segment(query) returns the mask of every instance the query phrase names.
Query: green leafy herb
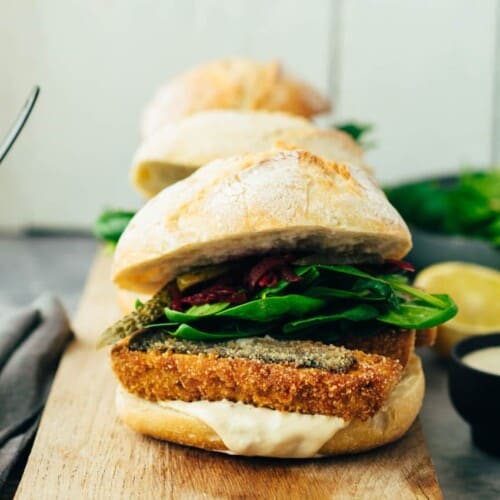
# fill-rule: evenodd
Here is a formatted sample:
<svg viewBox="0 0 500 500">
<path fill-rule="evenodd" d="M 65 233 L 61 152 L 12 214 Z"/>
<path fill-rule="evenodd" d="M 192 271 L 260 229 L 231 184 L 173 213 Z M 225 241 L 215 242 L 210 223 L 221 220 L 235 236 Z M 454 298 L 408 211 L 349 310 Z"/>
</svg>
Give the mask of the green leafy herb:
<svg viewBox="0 0 500 500">
<path fill-rule="evenodd" d="M 94 233 L 97 238 L 103 241 L 108 242 L 113 245 L 116 245 L 123 232 L 132 218 L 135 214 L 135 212 L 118 210 L 107 210 L 99 215 L 94 225 Z"/>
<path fill-rule="evenodd" d="M 428 231 L 446 234 L 457 234 L 485 240 L 496 246 L 500 246 L 500 168 L 489 171 L 463 172 L 456 181 L 439 181 L 435 180 L 410 183 L 386 189 L 387 196 L 391 202 L 408 222 Z"/>
<path fill-rule="evenodd" d="M 280 280 L 276 286 L 262 289 L 256 296 L 260 298 L 265 298 L 282 294 L 284 290 L 298 292 L 302 291 L 313 283 L 320 275 L 320 271 L 312 266 L 302 266 L 294 268 L 294 271 L 297 276 L 301 277 L 301 281 L 294 283 L 288 282 L 284 280 Z"/>
<path fill-rule="evenodd" d="M 263 335 L 271 330 L 274 325 L 269 323 L 265 324 L 258 324 L 241 322 L 229 323 L 224 322 L 220 324 L 214 324 L 206 323 L 199 326 L 195 326 L 183 323 L 176 326 L 168 324 L 163 325 L 159 324 L 154 326 L 163 328 L 172 336 L 182 338 L 188 340 L 223 340 Z"/>
<path fill-rule="evenodd" d="M 446 295 L 432 294 L 427 293 L 424 291 L 407 284 L 406 281 L 401 279 L 401 276 L 395 275 L 390 275 L 385 278 L 394 290 L 402 293 L 410 297 L 414 297 L 423 302 L 438 308 L 447 308 L 449 305 Z"/>
<path fill-rule="evenodd" d="M 229 317 L 259 322 L 266 322 L 280 320 L 292 317 L 302 317 L 323 308 L 327 303 L 323 300 L 302 295 L 291 294 L 278 297 L 271 297 L 252 301 L 226 309 L 216 315 L 222 317 Z"/>
<path fill-rule="evenodd" d="M 168 320 L 177 323 L 184 323 L 188 324 L 199 320 L 201 317 L 208 316 L 215 314 L 225 309 L 230 305 L 227 303 L 217 303 L 213 304 L 206 304 L 198 306 L 193 306 L 185 312 L 177 311 L 169 308 L 165 308 L 165 314 Z"/>
<path fill-rule="evenodd" d="M 372 142 L 365 142 L 364 140 L 366 135 L 374 129 L 373 125 L 371 124 L 356 122 L 346 122 L 339 124 L 335 125 L 334 127 L 346 133 L 352 137 L 359 145 L 365 149 L 370 149 L 376 145 Z"/>
<path fill-rule="evenodd" d="M 366 320 L 375 319 L 379 314 L 378 310 L 375 307 L 365 304 L 354 306 L 349 309 L 336 313 L 313 316 L 313 317 L 307 319 L 290 322 L 284 325 L 283 329 L 284 333 L 290 333 L 312 327 L 322 325 L 329 324 L 343 319 L 355 322 Z"/>
<path fill-rule="evenodd" d="M 429 301 L 414 300 L 402 303 L 397 309 L 391 310 L 385 314 L 378 317 L 378 321 L 409 329 L 419 329 L 431 327 L 445 322 L 457 314 L 457 308 L 453 301 L 446 295 L 439 295 L 443 306 L 439 307 L 432 306 Z"/>
<path fill-rule="evenodd" d="M 220 303 L 194 306 L 183 312 L 176 311 L 167 306 L 164 310 L 167 322 L 154 322 L 146 328 L 160 328 L 172 336 L 192 340 L 206 340 L 233 339 L 270 333 L 274 336 L 285 338 L 320 338 L 328 342 L 346 333 L 368 334 L 380 330 L 385 323 L 402 328 L 424 328 L 437 325 L 453 317 L 458 310 L 453 302 L 447 295 L 433 295 L 410 286 L 404 276 L 393 274 L 374 275 L 353 266 L 313 264 L 305 266 L 295 266 L 293 271 L 303 279 L 297 282 L 280 281 L 276 286 L 264 289 L 257 293 L 245 304 L 235 305 Z"/>
</svg>

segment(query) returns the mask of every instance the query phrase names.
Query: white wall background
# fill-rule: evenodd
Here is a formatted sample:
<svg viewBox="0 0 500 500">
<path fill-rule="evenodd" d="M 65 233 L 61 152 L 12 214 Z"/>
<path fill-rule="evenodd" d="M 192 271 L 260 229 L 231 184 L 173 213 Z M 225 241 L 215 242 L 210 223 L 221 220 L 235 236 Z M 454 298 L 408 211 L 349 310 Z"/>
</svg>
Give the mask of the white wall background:
<svg viewBox="0 0 500 500">
<path fill-rule="evenodd" d="M 496 98 L 494 92 L 497 1 L 493 0 L 335 0 L 0 0 L 0 135 L 8 129 L 33 84 L 41 84 L 42 93 L 30 121 L 0 169 L 0 229 L 16 229 L 29 226 L 58 227 L 90 227 L 97 213 L 105 206 L 137 207 L 141 202 L 126 180 L 131 157 L 137 145 L 140 111 L 158 85 L 180 71 L 208 59 L 234 55 L 282 59 L 288 68 L 336 98 L 336 120 L 353 118 L 374 123 L 377 146 L 368 156 L 383 183 L 454 170 L 465 163 L 486 164 L 492 160 Z"/>
</svg>

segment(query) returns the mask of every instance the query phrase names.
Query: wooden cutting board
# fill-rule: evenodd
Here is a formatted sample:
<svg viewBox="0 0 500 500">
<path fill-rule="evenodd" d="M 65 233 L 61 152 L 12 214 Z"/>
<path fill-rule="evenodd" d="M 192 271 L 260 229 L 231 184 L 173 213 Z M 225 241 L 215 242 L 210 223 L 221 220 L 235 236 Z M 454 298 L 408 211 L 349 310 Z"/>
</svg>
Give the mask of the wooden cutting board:
<svg viewBox="0 0 500 500">
<path fill-rule="evenodd" d="M 301 498 L 388 498 L 392 499 L 427 498 L 442 498 L 441 493 L 419 422 L 415 423 L 407 435 L 398 442 L 373 452 L 351 457 L 308 460 L 288 460 L 243 458 L 211 453 L 170 444 L 137 435 L 120 424 L 114 414 L 114 391 L 116 386 L 108 361 L 107 350 L 95 351 L 94 344 L 100 332 L 119 317 L 113 289 L 109 281 L 110 258 L 101 252 L 94 262 L 74 324 L 77 339 L 71 343 L 61 361 L 31 454 L 16 496 L 17 499 L 94 499 L 265 498 L 286 499 Z"/>
</svg>

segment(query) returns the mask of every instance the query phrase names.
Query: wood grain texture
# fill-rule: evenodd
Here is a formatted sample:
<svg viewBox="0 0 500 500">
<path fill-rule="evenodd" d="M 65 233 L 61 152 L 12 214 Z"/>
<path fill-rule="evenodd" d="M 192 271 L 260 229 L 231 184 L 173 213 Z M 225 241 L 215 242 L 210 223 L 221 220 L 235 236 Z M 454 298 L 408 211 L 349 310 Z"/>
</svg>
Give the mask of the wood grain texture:
<svg viewBox="0 0 500 500">
<path fill-rule="evenodd" d="M 353 457 L 311 460 L 289 460 L 241 458 L 215 454 L 161 442 L 134 434 L 119 423 L 114 414 L 114 382 L 105 351 L 96 352 L 93 345 L 100 331 L 118 316 L 112 287 L 109 283 L 109 257 L 99 254 L 94 264 L 74 323 L 78 338 L 70 345 L 61 362 L 31 455 L 17 494 L 16 499 L 67 499 L 250 498 L 357 498 L 442 498 L 442 497 L 418 420 L 406 436 L 398 442 L 373 452 Z"/>
</svg>

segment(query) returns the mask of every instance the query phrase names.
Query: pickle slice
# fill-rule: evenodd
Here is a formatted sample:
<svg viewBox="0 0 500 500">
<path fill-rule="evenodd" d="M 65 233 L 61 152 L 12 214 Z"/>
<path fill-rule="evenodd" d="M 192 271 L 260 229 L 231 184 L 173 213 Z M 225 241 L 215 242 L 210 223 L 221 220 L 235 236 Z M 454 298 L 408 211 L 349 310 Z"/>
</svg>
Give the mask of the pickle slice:
<svg viewBox="0 0 500 500">
<path fill-rule="evenodd" d="M 121 339 L 125 338 L 142 329 L 147 325 L 153 323 L 160 318 L 164 316 L 164 308 L 171 305 L 170 295 L 167 288 L 168 284 L 138 309 L 130 313 L 112 325 L 102 333 L 97 345 L 97 349 L 115 343 Z"/>
<path fill-rule="evenodd" d="M 230 271 L 235 266 L 228 264 L 220 264 L 218 265 L 211 265 L 180 275 L 176 279 L 176 283 L 180 292 L 182 292 L 193 286 L 198 284 L 220 276 Z"/>
</svg>

